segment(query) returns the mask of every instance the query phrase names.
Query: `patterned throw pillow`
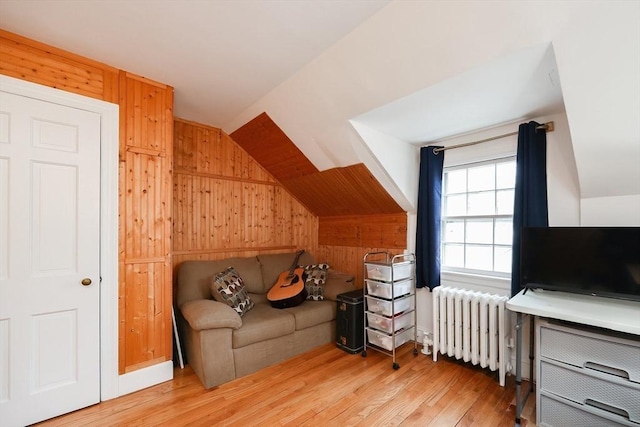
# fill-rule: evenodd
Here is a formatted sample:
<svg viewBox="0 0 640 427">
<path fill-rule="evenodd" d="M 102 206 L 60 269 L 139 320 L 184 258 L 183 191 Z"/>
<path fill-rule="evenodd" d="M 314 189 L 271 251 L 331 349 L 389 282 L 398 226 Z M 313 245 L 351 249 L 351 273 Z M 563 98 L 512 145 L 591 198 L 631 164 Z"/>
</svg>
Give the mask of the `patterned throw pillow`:
<svg viewBox="0 0 640 427">
<path fill-rule="evenodd" d="M 304 273 L 305 281 L 305 287 L 307 291 L 307 300 L 319 301 L 324 300 L 324 286 L 326 282 L 329 266 L 328 264 L 314 264 L 305 267 Z"/>
<path fill-rule="evenodd" d="M 214 277 L 211 284 L 211 289 L 212 295 L 216 301 L 225 303 L 234 309 L 241 316 L 254 307 L 254 303 L 250 298 L 245 288 L 243 280 L 233 267 L 229 267 L 215 276 Z"/>
</svg>

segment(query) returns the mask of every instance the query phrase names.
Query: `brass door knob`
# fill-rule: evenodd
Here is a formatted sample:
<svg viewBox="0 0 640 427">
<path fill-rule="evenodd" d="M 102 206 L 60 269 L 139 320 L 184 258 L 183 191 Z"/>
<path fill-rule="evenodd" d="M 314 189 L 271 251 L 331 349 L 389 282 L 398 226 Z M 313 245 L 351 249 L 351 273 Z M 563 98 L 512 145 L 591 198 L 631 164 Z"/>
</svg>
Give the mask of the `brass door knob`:
<svg viewBox="0 0 640 427">
<path fill-rule="evenodd" d="M 83 286 L 89 286 L 92 282 L 93 281 L 89 278 L 84 278 L 81 282 Z"/>
</svg>

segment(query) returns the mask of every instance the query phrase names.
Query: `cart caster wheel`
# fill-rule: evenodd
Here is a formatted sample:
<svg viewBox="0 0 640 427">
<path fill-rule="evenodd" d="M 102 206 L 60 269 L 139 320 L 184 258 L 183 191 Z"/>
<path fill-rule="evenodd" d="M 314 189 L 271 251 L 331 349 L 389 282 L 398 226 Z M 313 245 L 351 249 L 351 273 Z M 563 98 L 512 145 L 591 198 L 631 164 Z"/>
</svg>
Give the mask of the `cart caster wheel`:
<svg viewBox="0 0 640 427">
<path fill-rule="evenodd" d="M 417 356 L 418 355 L 418 351 L 417 348 L 414 348 L 413 353 L 414 356 Z"/>
<path fill-rule="evenodd" d="M 398 370 L 400 368 L 399 364 L 394 362 L 392 365 L 392 366 L 394 370 Z"/>
<path fill-rule="evenodd" d="M 367 355 L 367 354 L 366 350 L 361 352 L 361 355 L 364 359 Z"/>
</svg>

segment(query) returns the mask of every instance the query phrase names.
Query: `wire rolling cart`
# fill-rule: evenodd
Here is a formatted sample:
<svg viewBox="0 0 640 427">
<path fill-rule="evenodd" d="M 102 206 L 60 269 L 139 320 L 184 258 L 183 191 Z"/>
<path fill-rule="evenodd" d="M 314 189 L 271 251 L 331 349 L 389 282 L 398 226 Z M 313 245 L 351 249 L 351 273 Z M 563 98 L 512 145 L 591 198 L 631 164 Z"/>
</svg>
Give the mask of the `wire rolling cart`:
<svg viewBox="0 0 640 427">
<path fill-rule="evenodd" d="M 361 357 L 366 357 L 368 347 L 392 357 L 392 366 L 396 371 L 400 367 L 396 360 L 396 349 L 413 338 L 414 346 L 413 355 L 418 355 L 417 342 L 417 326 L 415 279 L 415 254 L 408 253 L 392 256 L 389 252 L 378 251 L 366 253 L 363 259 L 364 295 L 364 345 Z"/>
</svg>

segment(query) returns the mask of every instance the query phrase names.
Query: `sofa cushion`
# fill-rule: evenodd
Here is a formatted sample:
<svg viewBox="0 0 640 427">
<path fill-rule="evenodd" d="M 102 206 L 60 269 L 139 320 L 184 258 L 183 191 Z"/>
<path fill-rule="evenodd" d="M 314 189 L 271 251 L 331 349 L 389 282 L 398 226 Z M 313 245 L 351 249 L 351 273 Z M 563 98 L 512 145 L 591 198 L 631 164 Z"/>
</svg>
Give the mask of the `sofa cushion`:
<svg viewBox="0 0 640 427">
<path fill-rule="evenodd" d="M 264 287 L 262 280 L 261 266 L 256 257 L 238 257 L 227 259 L 227 267 L 233 267 L 239 274 L 242 278 L 247 291 L 253 293 L 260 293 Z"/>
<path fill-rule="evenodd" d="M 337 314 L 337 304 L 333 301 L 304 301 L 303 303 L 295 307 L 287 308 L 283 310 L 292 314 L 295 319 L 295 329 L 300 330 L 304 329 L 334 320 Z"/>
<path fill-rule="evenodd" d="M 267 294 L 259 293 L 261 294 L 251 293 L 250 291 L 249 295 L 252 300 L 256 304 L 262 304 L 260 303 L 270 304 L 270 303 L 267 297 Z"/>
<path fill-rule="evenodd" d="M 179 308 L 187 301 L 211 298 L 211 292 L 210 288 L 212 277 L 228 267 L 233 266 L 243 279 L 248 292 L 252 292 L 263 293 L 262 273 L 259 261 L 256 257 L 248 257 L 244 258 L 239 257 L 220 260 L 197 260 L 185 261 L 180 264 L 178 271 L 176 295 L 176 303 Z"/>
<path fill-rule="evenodd" d="M 262 293 L 266 293 L 276 282 L 280 274 L 284 271 L 289 271 L 295 259 L 295 253 L 285 253 L 283 254 L 263 254 L 256 256 L 261 265 L 262 273 L 262 279 L 264 286 Z M 298 265 L 308 265 L 316 263 L 313 257 L 310 253 L 305 251 L 300 257 L 298 261 Z M 253 291 L 252 292 L 260 293 L 261 292 Z"/>
<path fill-rule="evenodd" d="M 244 316 L 247 312 L 253 308 L 254 302 L 250 299 L 241 277 L 233 267 L 229 267 L 215 276 L 214 277 L 211 284 L 211 291 L 213 296 L 217 301 L 225 303 L 234 309 L 240 316 Z"/>
<path fill-rule="evenodd" d="M 256 304 L 253 309 L 245 314 L 242 318 L 243 324 L 241 328 L 234 330 L 232 336 L 233 344 L 233 348 L 239 348 L 251 344 L 293 333 L 295 330 L 295 319 L 292 314 L 284 310 L 276 309 L 267 304 Z"/>
<path fill-rule="evenodd" d="M 304 270 L 305 284 L 305 288 L 307 292 L 307 300 L 320 301 L 324 300 L 324 287 L 326 283 L 327 276 L 329 265 L 327 264 L 314 264 L 310 265 L 307 265 Z"/>
<path fill-rule="evenodd" d="M 355 290 L 354 281 L 354 277 L 355 276 L 330 269 L 328 271 L 327 281 L 324 288 L 324 296 L 326 300 L 337 301 L 337 295 Z"/>
</svg>

